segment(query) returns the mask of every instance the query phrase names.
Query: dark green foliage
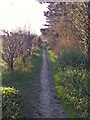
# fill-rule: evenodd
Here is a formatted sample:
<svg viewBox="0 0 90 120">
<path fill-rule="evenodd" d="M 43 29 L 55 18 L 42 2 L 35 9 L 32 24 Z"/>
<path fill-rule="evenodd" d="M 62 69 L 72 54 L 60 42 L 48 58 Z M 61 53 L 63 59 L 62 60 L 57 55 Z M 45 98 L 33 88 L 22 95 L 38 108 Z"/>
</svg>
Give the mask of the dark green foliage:
<svg viewBox="0 0 90 120">
<path fill-rule="evenodd" d="M 8 118 L 11 119 L 11 118 L 15 119 L 20 116 L 21 101 L 21 97 L 20 99 L 21 96 L 19 92 L 17 92 L 19 91 L 14 88 L 6 87 L 5 87 L 0 88 L 2 89 L 2 117 L 6 119 Z"/>
<path fill-rule="evenodd" d="M 76 67 L 74 68 L 78 67 L 81 68 L 85 68 L 86 65 L 85 64 L 87 60 L 86 61 L 86 56 L 80 51 L 72 47 L 71 48 L 67 48 L 60 52 L 58 59 L 58 64 L 59 62 L 60 67 L 64 68 L 65 67 L 71 66 L 72 67 Z"/>
<path fill-rule="evenodd" d="M 62 97 L 62 98 L 66 103 L 67 104 L 71 104 L 73 108 L 77 113 L 76 116 L 73 117 L 87 117 L 88 115 L 88 97 L 89 93 L 88 88 L 88 75 L 86 71 L 82 69 L 83 70 L 78 70 L 71 68 L 66 68 L 62 71 L 61 69 L 60 71 L 58 70 L 55 76 L 55 80 L 56 88 L 58 95 Z"/>
</svg>

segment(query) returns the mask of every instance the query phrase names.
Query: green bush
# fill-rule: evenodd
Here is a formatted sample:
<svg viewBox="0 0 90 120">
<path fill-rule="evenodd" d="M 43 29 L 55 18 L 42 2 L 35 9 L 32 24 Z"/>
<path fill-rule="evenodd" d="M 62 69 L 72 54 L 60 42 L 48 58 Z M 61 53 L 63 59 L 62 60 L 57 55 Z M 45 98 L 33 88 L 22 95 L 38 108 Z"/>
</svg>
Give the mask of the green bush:
<svg viewBox="0 0 90 120">
<path fill-rule="evenodd" d="M 89 82 L 89 78 L 87 70 L 83 67 L 85 67 L 82 61 L 86 62 L 85 61 L 85 56 L 81 52 L 76 50 L 73 48 L 67 49 L 60 52 L 59 57 L 58 55 L 56 59 L 55 60 L 55 56 L 52 51 L 48 51 L 49 54 L 53 64 L 54 72 L 55 86 L 57 93 L 60 98 L 61 102 L 62 101 L 65 108 L 70 118 L 87 118 L 88 116 L 88 99 L 89 99 L 88 97 L 90 93 L 89 92 L 88 84 Z"/>
<path fill-rule="evenodd" d="M 89 93 L 88 88 L 88 78 L 89 80 L 87 72 L 84 70 L 77 70 L 73 68 L 66 68 L 63 70 L 58 71 L 56 77 L 55 75 L 55 79 L 56 89 L 59 96 L 63 98 L 62 99 L 67 103 L 65 104 L 71 104 L 73 108 L 77 113 L 75 117 L 88 117 L 88 97 Z"/>
<path fill-rule="evenodd" d="M 58 64 L 61 65 L 59 66 L 63 68 L 68 66 L 75 67 L 81 67 L 81 68 L 85 67 L 86 59 L 85 55 L 80 51 L 76 49 L 71 47 L 72 48 L 67 48 L 60 52 L 59 56 L 57 62 L 58 60 Z"/>
<path fill-rule="evenodd" d="M 20 97 L 21 97 L 20 93 L 18 92 L 19 91 L 14 88 L 6 87 L 1 87 L 2 95 L 2 117 L 5 118 L 10 118 L 11 120 L 11 118 L 15 119 L 19 117 L 20 115 L 21 101 Z"/>
</svg>

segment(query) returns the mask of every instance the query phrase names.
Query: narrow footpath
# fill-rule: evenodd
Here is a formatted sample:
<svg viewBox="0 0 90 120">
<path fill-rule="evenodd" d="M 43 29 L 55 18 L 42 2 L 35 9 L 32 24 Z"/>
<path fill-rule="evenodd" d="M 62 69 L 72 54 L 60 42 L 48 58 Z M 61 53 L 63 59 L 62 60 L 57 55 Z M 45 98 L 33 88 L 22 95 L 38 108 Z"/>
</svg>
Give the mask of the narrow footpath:
<svg viewBox="0 0 90 120">
<path fill-rule="evenodd" d="M 49 57 L 46 53 L 45 49 L 43 49 L 42 56 L 42 64 L 40 78 L 40 87 L 39 98 L 40 100 L 38 106 L 38 118 L 68 118 L 65 116 L 67 116 L 60 102 L 57 97 L 54 87 L 53 75 L 52 70 L 50 69 L 52 69 L 50 64 L 51 64 L 50 58 Z"/>
</svg>

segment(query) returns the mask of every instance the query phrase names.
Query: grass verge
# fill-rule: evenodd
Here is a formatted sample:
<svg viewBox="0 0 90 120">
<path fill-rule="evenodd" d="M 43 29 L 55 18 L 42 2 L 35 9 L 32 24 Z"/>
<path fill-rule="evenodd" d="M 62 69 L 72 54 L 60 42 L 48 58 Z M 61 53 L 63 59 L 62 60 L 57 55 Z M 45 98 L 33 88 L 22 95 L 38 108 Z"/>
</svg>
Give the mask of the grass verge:
<svg viewBox="0 0 90 120">
<path fill-rule="evenodd" d="M 34 54 L 32 58 L 28 63 L 26 68 L 23 70 L 16 70 L 11 73 L 8 71 L 7 70 L 3 71 L 2 78 L 2 85 L 7 87 L 10 86 L 8 87 L 13 87 L 19 90 L 22 96 L 22 108 L 20 112 L 21 112 L 21 117 L 24 118 L 28 118 L 33 117 L 35 113 L 34 114 L 35 109 L 34 111 L 34 106 L 33 106 L 37 99 L 38 93 L 39 83 L 38 84 L 39 78 L 39 74 L 41 63 L 41 51 L 39 48 Z"/>
<path fill-rule="evenodd" d="M 62 68 L 61 66 L 60 68 L 60 64 L 58 64 L 57 60 L 58 58 L 52 51 L 48 50 L 48 52 L 53 64 L 54 71 L 55 87 L 58 95 L 60 99 L 60 100 L 64 106 L 65 110 L 66 110 L 69 117 L 70 118 L 87 118 L 88 116 L 88 96 L 89 92 L 88 89 L 88 80 L 89 80 L 87 71 L 84 69 L 77 69 L 70 66 Z"/>
</svg>

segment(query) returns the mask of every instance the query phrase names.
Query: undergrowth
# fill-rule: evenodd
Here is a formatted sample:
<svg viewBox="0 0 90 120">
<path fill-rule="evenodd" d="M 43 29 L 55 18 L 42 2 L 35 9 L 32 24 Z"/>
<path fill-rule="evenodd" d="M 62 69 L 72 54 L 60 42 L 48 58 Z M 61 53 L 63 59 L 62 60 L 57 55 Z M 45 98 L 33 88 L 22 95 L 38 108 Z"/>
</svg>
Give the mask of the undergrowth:
<svg viewBox="0 0 90 120">
<path fill-rule="evenodd" d="M 20 117 L 21 102 L 21 96 L 19 92 L 19 91 L 14 88 L 6 87 L 0 87 L 2 94 L 2 117 L 6 119 L 17 119 L 15 118 Z"/>
<path fill-rule="evenodd" d="M 74 51 L 74 54 L 72 54 L 73 52 L 70 48 L 70 52 L 68 49 L 68 51 L 66 50 L 62 52 L 57 56 L 50 50 L 48 50 L 48 52 L 52 61 L 53 65 L 54 71 L 55 87 L 58 95 L 64 106 L 67 112 L 69 117 L 72 118 L 87 118 L 88 116 L 88 99 L 89 94 L 88 85 L 89 81 L 88 74 L 87 70 L 85 68 L 85 64 L 82 65 L 82 57 L 84 60 L 84 58 L 83 54 L 79 53 L 78 51 Z M 78 57 L 79 54 L 79 59 Z"/>
</svg>

